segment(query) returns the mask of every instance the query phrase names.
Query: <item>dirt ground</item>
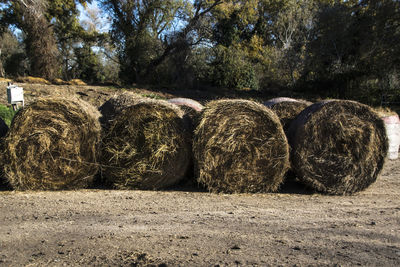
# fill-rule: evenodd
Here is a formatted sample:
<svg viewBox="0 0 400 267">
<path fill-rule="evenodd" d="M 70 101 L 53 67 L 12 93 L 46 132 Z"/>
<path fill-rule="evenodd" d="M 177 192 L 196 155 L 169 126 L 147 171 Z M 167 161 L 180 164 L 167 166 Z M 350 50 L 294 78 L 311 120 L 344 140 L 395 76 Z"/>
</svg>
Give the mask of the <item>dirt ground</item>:
<svg viewBox="0 0 400 267">
<path fill-rule="evenodd" d="M 250 266 L 280 265 L 285 266 L 356 266 L 400 266 L 400 160 L 388 161 L 380 178 L 367 190 L 352 196 L 326 196 L 290 189 L 291 193 L 226 195 L 203 192 L 186 191 L 179 187 L 175 190 L 159 192 L 151 191 L 133 191 L 89 190 L 50 192 L 20 192 L 6 191 L 0 192 L 0 266 L 86 266 L 149 266 Z"/>
</svg>

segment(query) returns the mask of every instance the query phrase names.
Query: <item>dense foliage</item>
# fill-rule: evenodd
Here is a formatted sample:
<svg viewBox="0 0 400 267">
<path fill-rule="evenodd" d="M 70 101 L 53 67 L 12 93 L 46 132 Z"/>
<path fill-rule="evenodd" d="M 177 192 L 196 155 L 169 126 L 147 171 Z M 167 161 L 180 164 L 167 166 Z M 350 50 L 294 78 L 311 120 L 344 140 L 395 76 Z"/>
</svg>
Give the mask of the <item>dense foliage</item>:
<svg viewBox="0 0 400 267">
<path fill-rule="evenodd" d="M 62 78 L 66 80 L 80 78 L 90 83 L 113 82 L 130 84 L 141 83 L 182 88 L 223 88 L 267 91 L 292 90 L 308 91 L 324 96 L 358 99 L 371 104 L 380 103 L 382 95 L 395 95 L 394 102 L 399 94 L 400 36 L 400 2 L 395 0 L 253 0 L 244 1 L 222 0 L 96 0 L 55 0 L 0 0 L 0 76 L 34 75 L 49 79 Z M 15 37 L 16 29 L 22 30 L 20 36 Z M 86 15 L 81 17 L 81 9 Z"/>
</svg>

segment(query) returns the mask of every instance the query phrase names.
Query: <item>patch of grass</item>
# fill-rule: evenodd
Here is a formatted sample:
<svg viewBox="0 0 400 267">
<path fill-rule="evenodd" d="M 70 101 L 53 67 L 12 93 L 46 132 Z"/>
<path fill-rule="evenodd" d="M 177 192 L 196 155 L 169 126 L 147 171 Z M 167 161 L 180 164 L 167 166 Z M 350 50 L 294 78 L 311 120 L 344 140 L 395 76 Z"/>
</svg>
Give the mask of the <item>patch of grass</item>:
<svg viewBox="0 0 400 267">
<path fill-rule="evenodd" d="M 9 126 L 10 126 L 12 120 L 14 116 L 17 112 L 18 111 L 14 111 L 11 107 L 4 105 L 0 104 L 0 117 L 4 120 L 8 127 Z"/>
<path fill-rule="evenodd" d="M 166 98 L 159 95 L 157 94 L 149 93 L 147 94 L 140 94 L 141 96 L 154 99 L 158 99 L 165 100 Z"/>
</svg>

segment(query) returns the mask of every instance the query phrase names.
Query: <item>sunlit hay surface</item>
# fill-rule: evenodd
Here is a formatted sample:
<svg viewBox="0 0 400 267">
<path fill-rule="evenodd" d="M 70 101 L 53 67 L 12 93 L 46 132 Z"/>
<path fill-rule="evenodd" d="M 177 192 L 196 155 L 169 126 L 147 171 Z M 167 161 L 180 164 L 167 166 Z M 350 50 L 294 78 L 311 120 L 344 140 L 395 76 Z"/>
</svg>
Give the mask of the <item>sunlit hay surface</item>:
<svg viewBox="0 0 400 267">
<path fill-rule="evenodd" d="M 173 185 L 181 181 L 185 176 L 190 160 L 190 146 L 189 135 L 183 121 L 183 113 L 178 107 L 163 100 L 141 99 L 138 103 L 124 109 L 113 121 L 103 140 L 102 149 L 102 160 L 103 176 L 107 183 L 119 189 L 162 189 Z"/>
<path fill-rule="evenodd" d="M 69 85 L 71 84 L 67 81 L 65 81 L 59 78 L 55 78 L 52 82 L 53 84 L 60 85 Z"/>
<path fill-rule="evenodd" d="M 282 182 L 289 165 L 289 150 L 287 140 L 279 119 L 271 110 L 260 104 L 245 100 L 216 100 L 208 103 L 203 111 L 201 121 L 194 134 L 193 148 L 198 182 L 204 185 L 212 192 L 236 193 L 247 192 L 271 192 L 276 191 Z"/>
<path fill-rule="evenodd" d="M 292 149 L 291 154 L 292 166 L 300 181 L 320 192 L 329 194 L 338 195 L 350 194 L 363 190 L 373 183 L 382 169 L 388 149 L 388 142 L 383 121 L 379 117 L 370 107 L 353 101 L 335 100 L 316 103 L 303 111 L 292 124 L 289 133 L 289 138 Z"/>
<path fill-rule="evenodd" d="M 12 82 L 12 80 L 10 79 L 0 77 L 0 82 L 7 82 L 5 83 L 9 82 Z"/>
<path fill-rule="evenodd" d="M 18 77 L 16 78 L 16 82 L 26 83 L 33 84 L 41 84 L 50 85 L 51 83 L 45 79 L 40 77 L 24 76 L 26 77 L 21 76 L 23 77 Z"/>
<path fill-rule="evenodd" d="M 100 138 L 99 112 L 91 105 L 78 99 L 50 98 L 48 99 L 40 99 L 20 111 L 15 115 L 4 143 L 4 173 L 11 186 L 17 190 L 55 190 L 84 188 L 91 184 L 93 177 L 98 172 L 97 157 L 97 148 Z"/>
<path fill-rule="evenodd" d="M 79 79 L 73 79 L 69 81 L 68 82 L 69 85 L 86 86 L 87 84 L 85 82 Z"/>
<path fill-rule="evenodd" d="M 278 98 L 271 99 L 264 103 L 267 107 L 271 109 L 276 113 L 279 118 L 286 133 L 289 131 L 290 124 L 296 117 L 300 112 L 312 104 L 313 103 L 303 100 L 297 100 L 292 98 L 280 97 Z"/>
<path fill-rule="evenodd" d="M 105 102 L 99 109 L 102 115 L 100 121 L 104 128 L 109 128 L 113 121 L 115 117 L 119 115 L 122 111 L 128 107 L 138 103 L 140 99 L 144 99 L 141 96 L 132 92 L 124 92 L 114 96 Z"/>
<path fill-rule="evenodd" d="M 376 107 L 378 108 L 374 108 L 374 111 L 381 117 L 391 116 L 398 115 L 396 112 L 387 107 Z"/>
</svg>

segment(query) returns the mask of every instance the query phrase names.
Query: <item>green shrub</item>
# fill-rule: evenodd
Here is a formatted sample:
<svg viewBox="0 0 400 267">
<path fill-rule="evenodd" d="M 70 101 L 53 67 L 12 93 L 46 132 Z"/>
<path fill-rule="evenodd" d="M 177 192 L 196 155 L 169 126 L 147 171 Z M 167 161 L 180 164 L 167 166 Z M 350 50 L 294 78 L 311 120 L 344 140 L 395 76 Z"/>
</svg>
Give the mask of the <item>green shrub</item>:
<svg viewBox="0 0 400 267">
<path fill-rule="evenodd" d="M 259 89 L 259 82 L 253 65 L 246 56 L 245 52 L 232 48 L 227 48 L 219 45 L 216 49 L 215 59 L 212 63 L 212 76 L 213 83 L 217 86 L 238 89 L 246 89 L 246 88 L 255 90 Z"/>
<path fill-rule="evenodd" d="M 12 120 L 17 111 L 14 111 L 11 107 L 4 105 L 0 104 L 0 117 L 4 120 L 8 127 L 9 126 L 10 126 Z"/>
</svg>

